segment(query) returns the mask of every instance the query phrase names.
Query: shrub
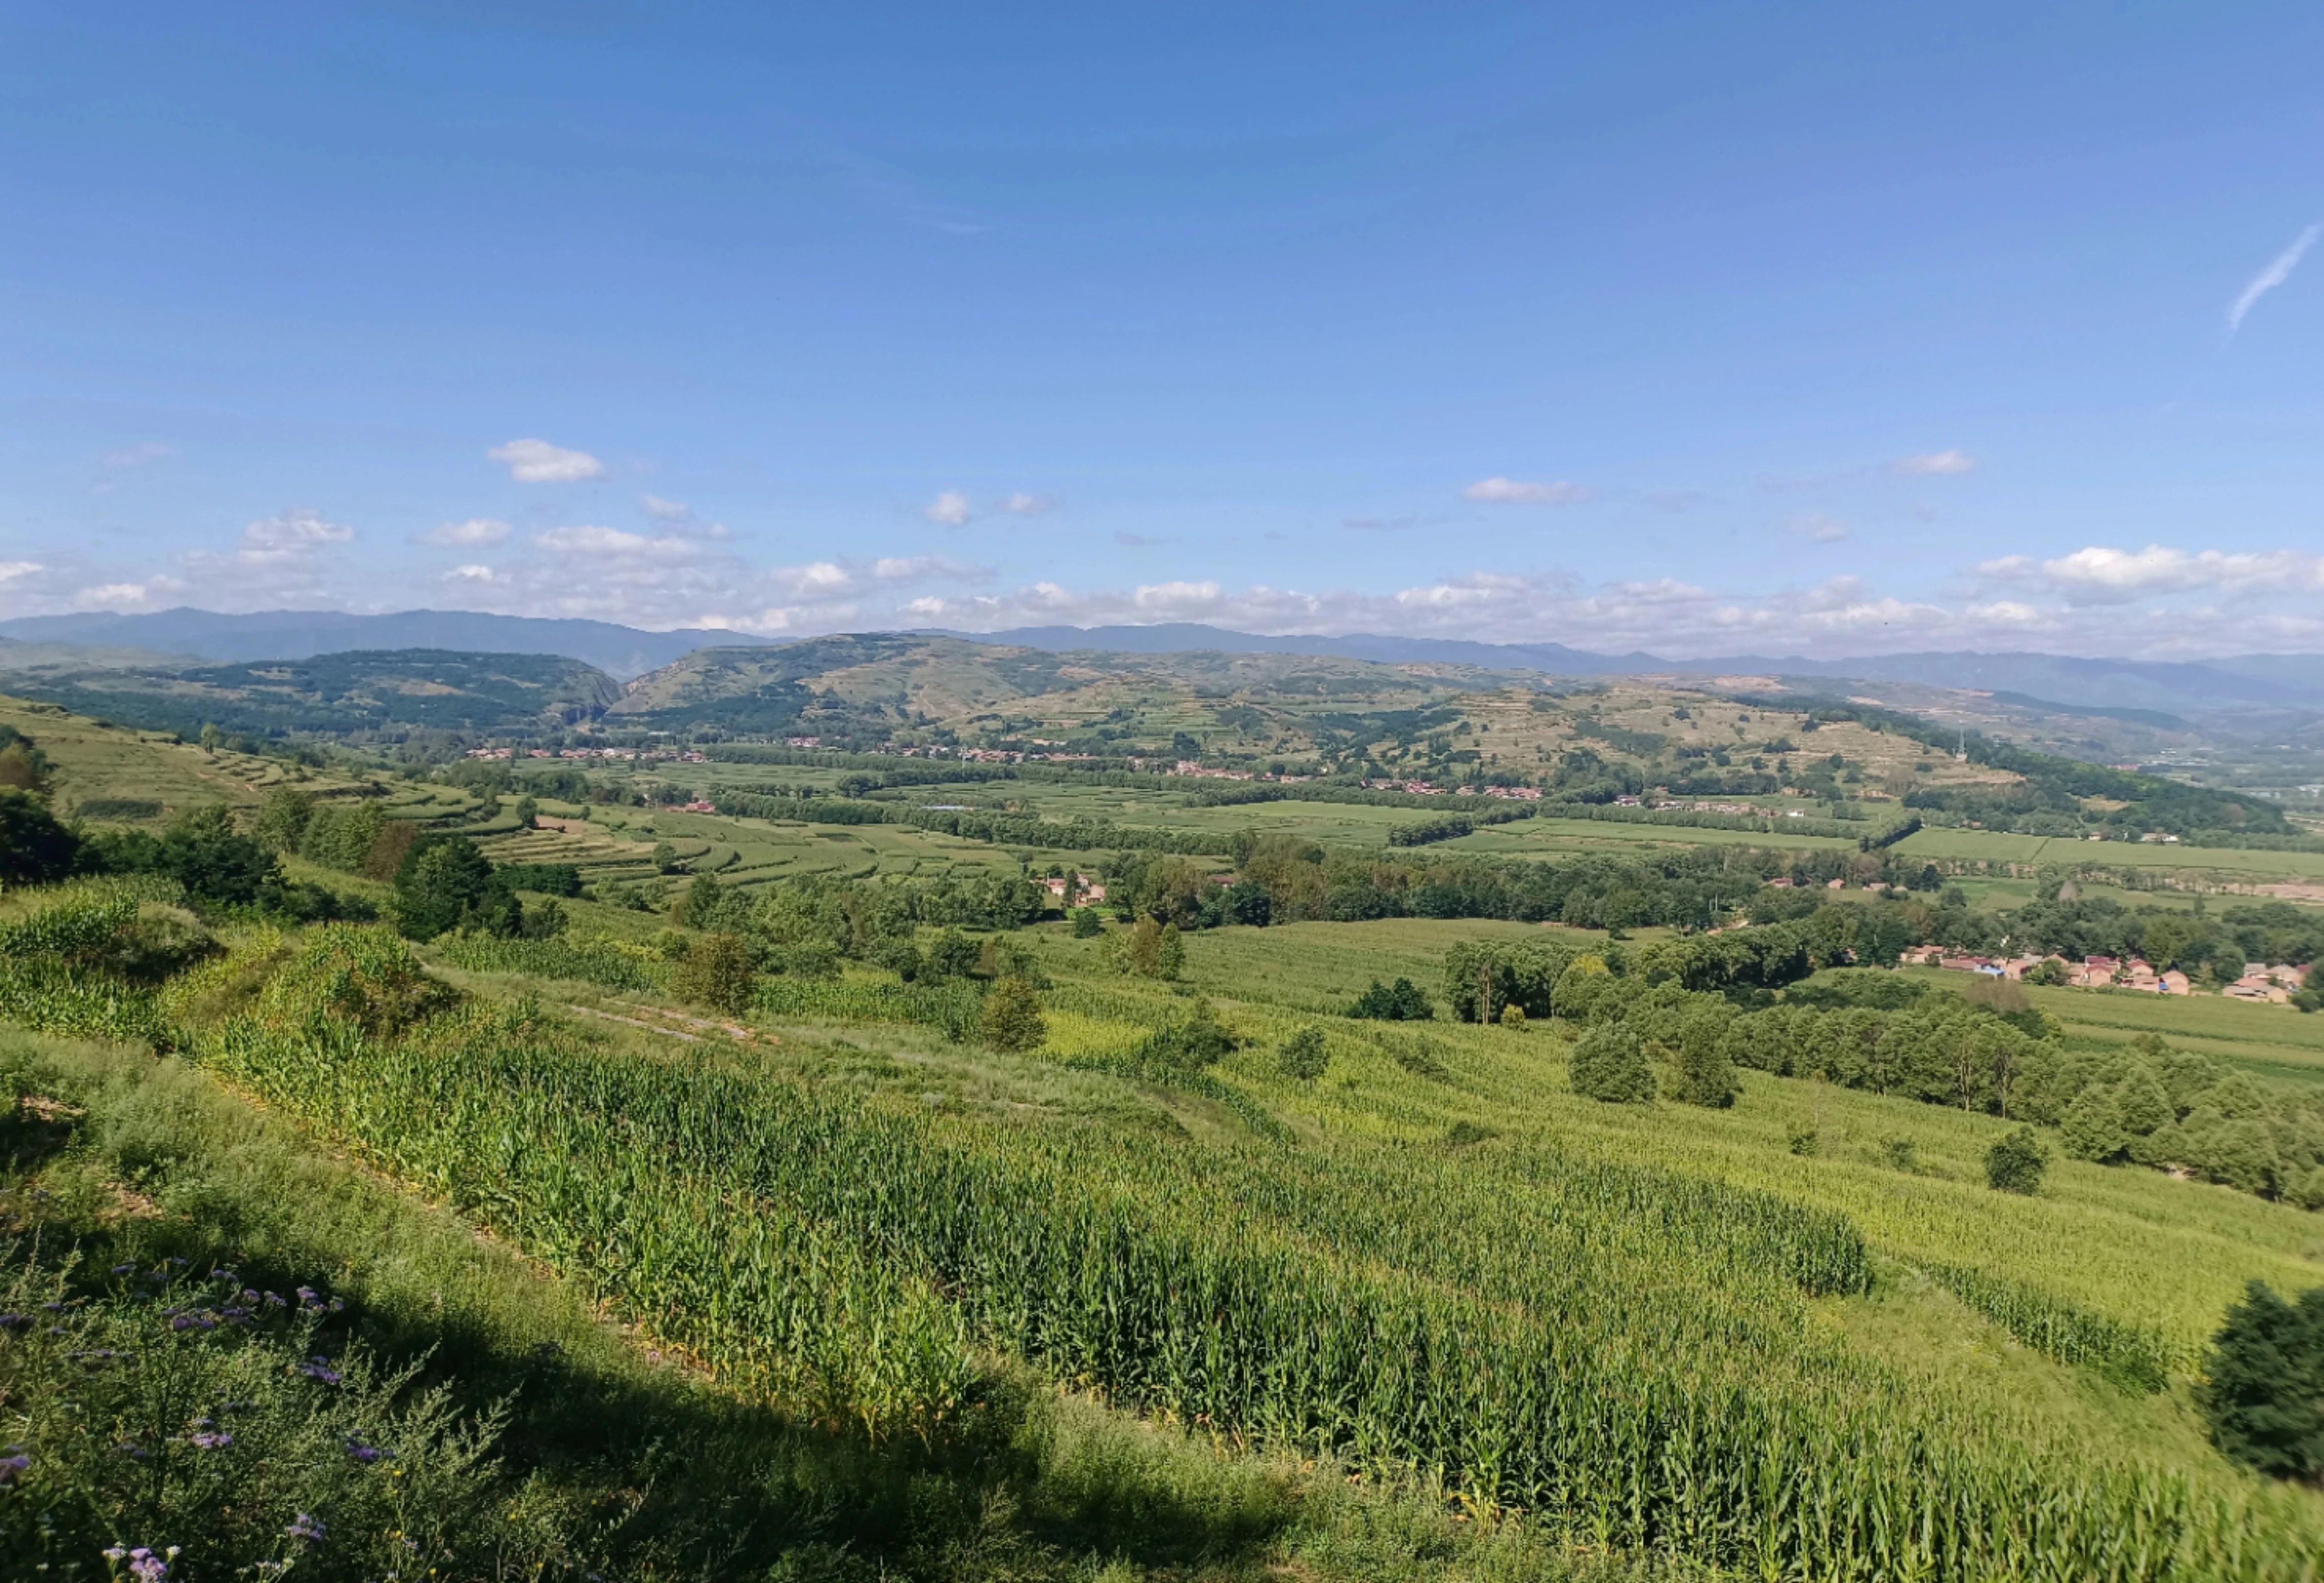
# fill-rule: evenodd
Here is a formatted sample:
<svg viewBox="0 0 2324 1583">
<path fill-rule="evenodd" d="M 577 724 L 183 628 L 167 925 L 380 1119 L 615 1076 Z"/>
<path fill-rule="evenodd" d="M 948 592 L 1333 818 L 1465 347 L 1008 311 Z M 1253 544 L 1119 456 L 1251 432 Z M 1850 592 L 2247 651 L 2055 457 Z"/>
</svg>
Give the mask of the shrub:
<svg viewBox="0 0 2324 1583">
<path fill-rule="evenodd" d="M 1278 1066 L 1285 1075 L 1303 1083 L 1312 1083 L 1323 1075 L 1328 1067 L 1329 1054 L 1323 1030 L 1312 1024 L 1298 1029 L 1280 1048 L 1277 1058 Z"/>
<path fill-rule="evenodd" d="M 1655 1086 L 1651 1064 L 1637 1033 L 1619 1024 L 1604 1024 L 1591 1028 L 1576 1045 L 1568 1065 L 1573 1091 L 1609 1103 L 1646 1103 L 1654 1098 Z"/>
<path fill-rule="evenodd" d="M 28 790 L 0 787 L 0 883 L 15 884 L 53 882 L 72 873 L 80 846 L 75 833 L 59 822 L 42 800 Z"/>
<path fill-rule="evenodd" d="M 1184 966 L 1184 943 L 1181 932 L 1176 923 L 1164 925 L 1159 937 L 1157 954 L 1157 976 L 1165 981 L 1176 981 L 1181 977 Z"/>
<path fill-rule="evenodd" d="M 1918 1167 L 1916 1145 L 1911 1138 L 1899 1136 L 1890 1136 L 1880 1140 L 1879 1155 L 1882 1161 L 1891 1168 L 1904 1173 L 1914 1173 Z"/>
<path fill-rule="evenodd" d="M 1375 979 L 1346 1014 L 1352 1018 L 1395 1021 L 1432 1020 L 1434 1009 L 1428 997 L 1407 978 L 1399 977 L 1393 985 L 1384 986 Z"/>
<path fill-rule="evenodd" d="M 1814 1123 L 1810 1121 L 1795 1121 L 1788 1127 L 1786 1135 L 1788 1150 L 1794 1155 L 1803 1157 L 1813 1157 L 1820 1152 L 1820 1130 Z"/>
<path fill-rule="evenodd" d="M 1499 1026 L 1513 1031 L 1522 1031 L 1527 1024 L 1526 1013 L 1522 1006 L 1513 1003 L 1503 1007 L 1499 1017 Z"/>
<path fill-rule="evenodd" d="M 2263 1282 L 2254 1280 L 2244 1301 L 2229 1309 L 2207 1359 L 2194 1395 L 2214 1444 L 2230 1459 L 2267 1475 L 2312 1483 L 2324 1482 L 2324 1288 L 2312 1288 L 2288 1304 Z"/>
<path fill-rule="evenodd" d="M 739 936 L 722 933 L 701 936 L 691 943 L 683 957 L 675 963 L 672 973 L 672 987 L 680 999 L 727 1016 L 739 1016 L 750 1008 L 755 992 L 756 978 L 750 952 Z"/>
<path fill-rule="evenodd" d="M 465 837 L 443 835 L 411 848 L 395 878 L 395 918 L 399 929 L 409 938 L 426 942 L 454 929 L 474 929 L 505 936 L 521 932 L 521 906 L 475 843 Z"/>
<path fill-rule="evenodd" d="M 2030 1126 L 2021 1126 L 1994 1143 L 1984 1158 L 1988 1186 L 1997 1191 L 2031 1196 L 2038 1192 L 2048 1164 L 2048 1155 Z"/>
<path fill-rule="evenodd" d="M 1102 923 L 1096 909 L 1084 906 L 1073 912 L 1072 933 L 1075 938 L 1097 937 L 1102 932 Z"/>
<path fill-rule="evenodd" d="M 1218 1018 L 1207 999 L 1197 999 L 1186 1016 L 1156 1031 L 1140 1044 L 1134 1058 L 1142 1064 L 1183 1071 L 1197 1071 L 1219 1061 L 1237 1048 L 1240 1041 Z"/>
<path fill-rule="evenodd" d="M 1678 1055 L 1673 1097 L 1683 1102 L 1708 1108 L 1727 1108 L 1732 1106 L 1739 1086 L 1733 1069 L 1720 1044 L 1706 1040 L 1690 1040 L 1683 1045 Z"/>
<path fill-rule="evenodd" d="M 1037 993 L 1028 980 L 1012 975 L 1000 979 L 986 996 L 979 1022 L 979 1037 L 989 1048 L 1006 1053 L 1019 1053 L 1036 1050 L 1047 1040 L 1047 1028 Z"/>
</svg>

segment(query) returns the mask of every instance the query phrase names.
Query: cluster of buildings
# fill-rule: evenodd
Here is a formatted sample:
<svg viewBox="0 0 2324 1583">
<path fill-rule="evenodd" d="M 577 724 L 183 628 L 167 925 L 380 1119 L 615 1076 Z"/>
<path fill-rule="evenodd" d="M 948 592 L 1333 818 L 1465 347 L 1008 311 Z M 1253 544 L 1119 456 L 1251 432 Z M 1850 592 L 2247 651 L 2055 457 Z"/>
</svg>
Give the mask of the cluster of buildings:
<svg viewBox="0 0 2324 1583">
<path fill-rule="evenodd" d="M 520 757 L 534 759 L 599 759 L 637 761 L 673 761 L 699 764 L 707 761 L 701 751 L 669 749 L 643 749 L 612 747 L 585 747 L 553 750 L 539 748 L 518 750 L 504 746 L 473 748 L 465 752 L 467 759 L 484 760 L 506 760 Z"/>
<path fill-rule="evenodd" d="M 1658 799 L 1639 796 L 1625 795 L 1615 797 L 1614 804 L 1618 806 L 1738 815 L 1755 815 L 1771 818 L 1778 816 L 1777 810 L 1760 805 L 1726 801 L 1684 801 L 1665 798 Z M 1798 819 L 1805 817 L 1803 810 L 1794 808 L 1782 811 L 1781 817 Z"/>
<path fill-rule="evenodd" d="M 1106 899 L 1106 890 L 1104 886 L 1078 872 L 1061 877 L 1050 877 L 1045 882 L 1049 894 L 1066 907 L 1099 905 Z"/>
<path fill-rule="evenodd" d="M 2073 987 L 2122 989 L 2164 995 L 2187 996 L 2195 991 L 2189 975 L 2177 970 L 2158 971 L 2143 958 L 2089 954 L 2078 962 L 2058 955 L 2021 955 L 2006 959 L 1953 952 L 1933 944 L 1905 952 L 1901 958 L 1904 963 L 1980 974 L 2016 982 L 2043 962 L 2055 962 L 2064 970 L 2066 984 Z M 2306 965 L 2272 964 L 2254 967 L 2219 991 L 2224 997 L 2285 1005 L 2302 983 L 2309 971 Z"/>
</svg>

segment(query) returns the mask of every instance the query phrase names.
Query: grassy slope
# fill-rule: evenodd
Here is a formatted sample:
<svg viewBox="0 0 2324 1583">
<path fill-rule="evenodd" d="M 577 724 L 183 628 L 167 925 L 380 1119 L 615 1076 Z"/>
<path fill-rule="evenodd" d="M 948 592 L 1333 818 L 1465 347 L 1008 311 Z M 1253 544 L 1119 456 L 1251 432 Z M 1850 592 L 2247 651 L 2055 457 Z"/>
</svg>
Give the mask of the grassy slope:
<svg viewBox="0 0 2324 1583">
<path fill-rule="evenodd" d="M 1020 1378 L 996 1397 L 978 1434 L 948 1454 L 884 1446 L 788 1420 L 778 1408 L 736 1401 L 600 1318 L 567 1284 L 462 1221 L 318 1149 L 298 1133 L 176 1061 L 0 1029 L 0 1065 L 27 1092 L 83 1109 L 64 1126 L 46 1126 L 0 1168 L 0 1196 L 33 1184 L 49 1193 L 48 1236 L 77 1235 L 87 1260 L 234 1257 L 252 1278 L 318 1271 L 355 1304 L 364 1340 L 393 1358 L 430 1355 L 426 1379 L 448 1382 L 471 1407 L 510 1395 L 513 1411 L 503 1444 L 514 1505 L 535 1518 L 535 1547 L 503 1562 L 635 1576 L 635 1569 L 757 1576 L 787 1553 L 800 1577 L 1065 1579 L 1319 1578 L 1553 1578 L 1649 1575 L 1549 1552 L 1517 1529 L 1479 1535 L 1401 1493 L 1353 1490 L 1334 1478 L 1141 1423 Z M 148 1207 L 126 1219 L 110 1208 L 126 1189 Z"/>
</svg>

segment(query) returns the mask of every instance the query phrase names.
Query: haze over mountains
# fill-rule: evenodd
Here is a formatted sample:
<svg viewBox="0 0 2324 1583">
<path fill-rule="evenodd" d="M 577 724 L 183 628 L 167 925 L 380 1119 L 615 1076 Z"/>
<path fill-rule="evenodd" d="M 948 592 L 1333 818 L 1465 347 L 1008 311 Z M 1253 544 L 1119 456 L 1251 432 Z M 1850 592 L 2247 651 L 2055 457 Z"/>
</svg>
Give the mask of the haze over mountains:
<svg viewBox="0 0 2324 1583">
<path fill-rule="evenodd" d="M 2015 652 L 1937 651 L 1828 659 L 1748 655 L 1674 661 L 1646 652 L 1603 654 L 1554 643 L 1505 644 L 1356 633 L 1338 636 L 1256 634 L 1194 623 L 1085 627 L 1055 626 L 945 635 L 1052 651 L 1093 649 L 1149 654 L 1205 650 L 1333 656 L 1385 663 L 1445 663 L 1572 676 L 1650 674 L 1762 676 L 1896 682 L 2021 696 L 2082 708 L 2198 713 L 2218 709 L 2324 709 L 2324 655 L 2253 655 L 2190 662 L 2149 662 Z M 234 615 L 181 607 L 146 614 L 96 612 L 0 621 L 0 645 L 42 645 L 44 662 L 62 645 L 139 652 L 149 660 L 170 655 L 224 662 L 301 658 L 355 649 L 429 649 L 577 658 L 625 682 L 702 648 L 768 646 L 780 641 L 714 629 L 641 630 L 609 622 L 507 616 L 475 612 L 420 610 L 377 614 L 285 610 Z M 0 647 L 0 669 L 12 668 L 8 648 Z"/>
</svg>

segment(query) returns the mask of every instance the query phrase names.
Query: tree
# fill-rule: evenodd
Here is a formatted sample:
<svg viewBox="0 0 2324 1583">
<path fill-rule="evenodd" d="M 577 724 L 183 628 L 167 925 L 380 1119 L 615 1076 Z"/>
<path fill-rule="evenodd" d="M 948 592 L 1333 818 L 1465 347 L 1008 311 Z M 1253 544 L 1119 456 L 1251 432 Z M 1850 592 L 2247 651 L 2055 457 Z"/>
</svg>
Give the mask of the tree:
<svg viewBox="0 0 2324 1583">
<path fill-rule="evenodd" d="M 473 927 L 496 934 L 515 934 L 521 926 L 521 911 L 512 893 L 496 880 L 491 862 L 472 840 L 448 835 L 427 841 L 412 848 L 396 873 L 394 911 L 398 930 L 409 939 L 427 941 L 453 929 Z"/>
<path fill-rule="evenodd" d="M 0 787 L 0 884 L 51 883 L 72 873 L 79 853 L 80 842 L 73 831 L 60 824 L 42 801 L 30 791 L 12 787 Z"/>
<path fill-rule="evenodd" d="M 51 762 L 32 739 L 11 726 L 0 723 L 0 787 L 14 787 L 44 798 L 51 790 Z"/>
<path fill-rule="evenodd" d="M 2126 1132 L 2132 1137 L 2146 1137 L 2174 1122 L 2178 1117 L 2160 1080 L 2152 1069 L 2143 1064 L 2122 1081 L 2116 1092 L 2119 1116 Z"/>
<path fill-rule="evenodd" d="M 2110 1161 L 2127 1150 L 2130 1137 L 2114 1091 L 2103 1085 L 2092 1084 L 2083 1089 L 2068 1106 L 2060 1122 L 2061 1140 L 2067 1154 L 2078 1159 L 2102 1163 Z"/>
<path fill-rule="evenodd" d="M 967 978 L 974 973 L 980 956 L 979 946 L 955 927 L 946 927 L 930 942 L 926 953 L 925 970 L 929 976 L 936 978 Z"/>
<path fill-rule="evenodd" d="M 1735 1073 L 1720 1043 L 1704 1037 L 1684 1040 L 1678 1054 L 1676 1077 L 1673 1097 L 1685 1103 L 1713 1109 L 1730 1108 L 1739 1088 Z"/>
<path fill-rule="evenodd" d="M 539 813 L 538 800 L 529 795 L 520 796 L 514 806 L 513 815 L 520 828 L 531 829 L 535 827 Z"/>
<path fill-rule="evenodd" d="M 1428 997 L 1407 978 L 1399 977 L 1393 985 L 1384 986 L 1376 979 L 1349 1009 L 1348 1017 L 1362 1019 L 1399 1021 L 1433 1019 L 1434 1007 Z"/>
<path fill-rule="evenodd" d="M 1156 976 L 1165 981 L 1175 981 L 1180 978 L 1184 969 L 1185 951 L 1183 936 L 1177 925 L 1174 923 L 1163 925 L 1157 943 Z"/>
<path fill-rule="evenodd" d="M 1072 933 L 1074 938 L 1092 938 L 1102 934 L 1102 927 L 1099 915 L 1093 907 L 1084 906 L 1074 910 L 1072 920 Z"/>
<path fill-rule="evenodd" d="M 1988 1186 L 1997 1191 L 2028 1196 L 2037 1193 L 2048 1164 L 2048 1155 L 2031 1126 L 2020 1126 L 1996 1142 L 1984 1156 Z"/>
<path fill-rule="evenodd" d="M 252 835 L 264 847 L 278 853 L 297 851 L 314 813 L 313 798 L 292 787 L 278 786 L 270 791 L 253 824 Z"/>
<path fill-rule="evenodd" d="M 750 1008 L 755 993 L 756 975 L 749 949 L 739 936 L 729 933 L 706 934 L 692 941 L 672 969 L 672 987 L 682 999 L 727 1016 L 739 1016 Z"/>
<path fill-rule="evenodd" d="M 2265 1474 L 2314 1484 L 2324 1483 L 2324 1288 L 2312 1288 L 2288 1304 L 2263 1282 L 2253 1280 L 2243 1302 L 2230 1308 L 2209 1353 L 2194 1395 L 2214 1444 L 2230 1459 Z"/>
<path fill-rule="evenodd" d="M 1329 1054 L 1323 1029 L 1314 1025 L 1306 1025 L 1298 1029 L 1280 1048 L 1277 1058 L 1278 1066 L 1285 1075 L 1303 1083 L 1311 1084 L 1323 1075 L 1328 1067 Z"/>
<path fill-rule="evenodd" d="M 1575 1092 L 1609 1103 L 1646 1103 L 1654 1098 L 1655 1084 L 1651 1064 L 1637 1033 L 1620 1024 L 1602 1024 L 1589 1030 L 1575 1047 L 1569 1060 L 1569 1077 Z"/>
<path fill-rule="evenodd" d="M 673 874 L 681 870 L 682 867 L 674 845 L 667 841 L 659 841 L 651 850 L 650 860 L 656 871 L 665 875 Z"/>
<path fill-rule="evenodd" d="M 1036 1050 L 1046 1041 L 1047 1028 L 1037 993 L 1028 980 L 1012 975 L 998 980 L 985 998 L 979 1023 L 980 1038 L 989 1048 L 1006 1053 L 1021 1053 Z"/>
<path fill-rule="evenodd" d="M 255 840 L 235 830 L 230 810 L 222 805 L 211 805 L 182 812 L 161 838 L 161 868 L 197 898 L 215 903 L 247 905 L 258 901 L 263 891 L 281 883 L 279 861 Z"/>
</svg>

